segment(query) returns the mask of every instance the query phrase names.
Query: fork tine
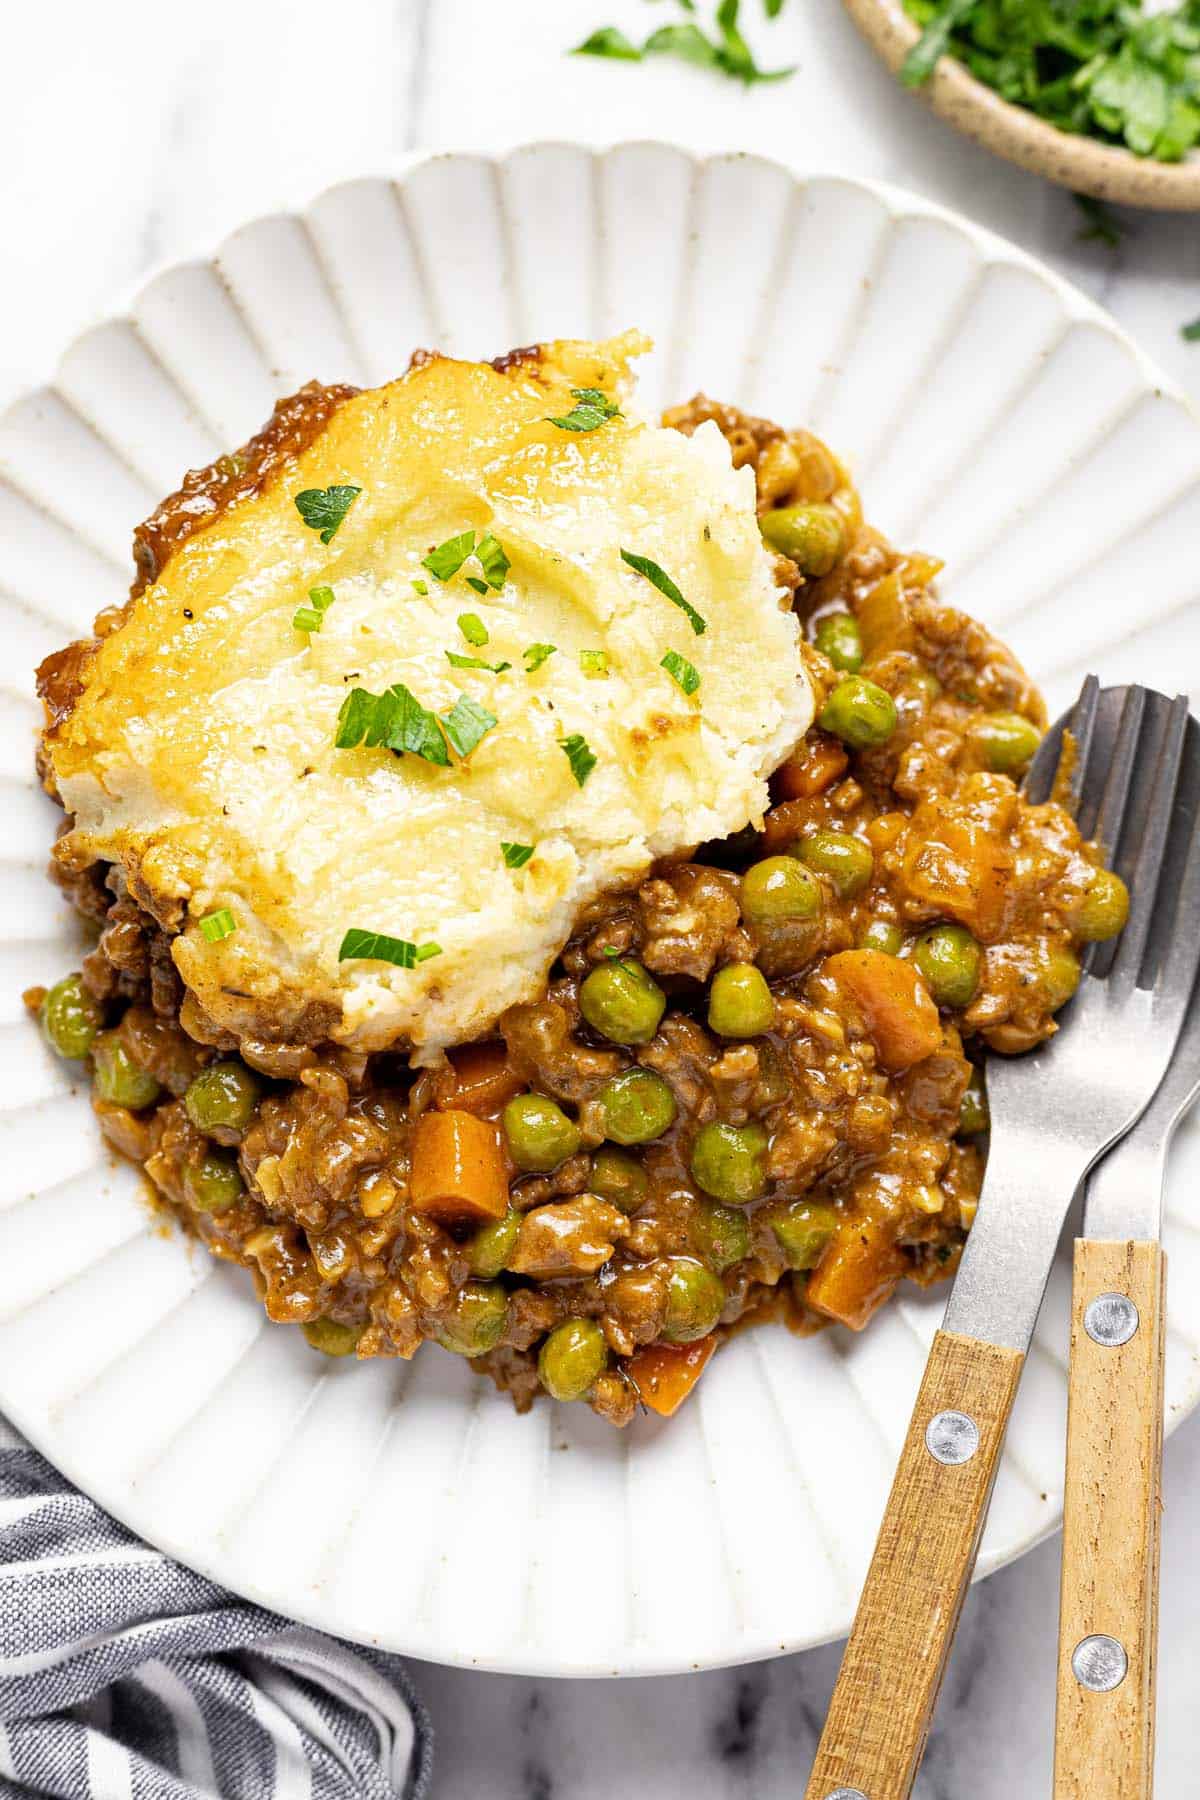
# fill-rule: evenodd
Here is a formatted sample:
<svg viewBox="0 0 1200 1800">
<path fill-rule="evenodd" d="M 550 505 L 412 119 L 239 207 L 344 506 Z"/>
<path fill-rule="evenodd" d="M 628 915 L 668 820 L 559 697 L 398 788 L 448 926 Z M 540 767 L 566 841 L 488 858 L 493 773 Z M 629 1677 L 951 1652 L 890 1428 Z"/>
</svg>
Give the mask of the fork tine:
<svg viewBox="0 0 1200 1800">
<path fill-rule="evenodd" d="M 1057 720 L 1045 735 L 1023 780 L 1022 791 L 1031 804 L 1040 805 L 1049 801 L 1058 783 L 1069 731 L 1074 748 L 1069 784 L 1073 811 L 1077 805 L 1085 770 L 1092 751 L 1101 690 L 1097 676 L 1087 675 L 1071 713 Z"/>
<path fill-rule="evenodd" d="M 1164 892 L 1178 897 L 1168 917 L 1156 918 L 1150 959 L 1144 959 L 1144 971 L 1148 962 L 1161 990 L 1190 993 L 1200 964 L 1200 780 L 1190 779 L 1191 769 L 1187 767 L 1178 787 L 1177 803 L 1172 819 L 1172 839 L 1164 872 Z M 1200 736 L 1200 726 L 1189 717 L 1187 727 L 1193 747 Z M 1171 854 L 1176 845 L 1186 845 L 1186 856 L 1182 848 Z"/>
<path fill-rule="evenodd" d="M 1131 864 L 1125 843 L 1114 845 L 1115 861 L 1131 889 L 1130 915 L 1108 961 L 1109 979 L 1123 985 L 1153 986 L 1153 973 L 1144 976 L 1144 965 L 1154 961 L 1145 955 L 1153 933 L 1160 945 L 1179 893 L 1178 867 L 1175 880 L 1169 879 L 1172 858 L 1163 858 L 1176 809 L 1181 763 L 1189 716 L 1187 696 L 1179 696 L 1169 707 L 1159 735 L 1158 750 L 1150 768 L 1150 784 L 1135 857 Z M 1139 741 L 1139 762 L 1144 769 L 1145 748 Z M 1092 964 L 1095 973 L 1103 972 L 1098 960 Z M 1191 831 L 1182 839 L 1185 854 Z M 1133 690 L 1141 693 L 1145 712 L 1145 690 Z M 1139 783 L 1139 801 L 1145 784 Z"/>
<path fill-rule="evenodd" d="M 1100 697 L 1100 684 L 1097 676 L 1089 675 L 1085 679 L 1071 716 L 1071 730 L 1075 745 L 1075 759 L 1071 772 L 1070 791 L 1073 813 L 1078 814 L 1082 800 L 1085 777 L 1094 748 Z"/>
<path fill-rule="evenodd" d="M 1119 854 L 1132 781 L 1138 762 L 1138 749 L 1146 710 L 1147 690 L 1139 686 L 1128 688 L 1121 711 L 1116 740 L 1102 791 L 1098 797 L 1091 781 L 1085 779 L 1077 819 L 1081 834 L 1085 839 L 1098 841 L 1111 859 Z"/>
</svg>

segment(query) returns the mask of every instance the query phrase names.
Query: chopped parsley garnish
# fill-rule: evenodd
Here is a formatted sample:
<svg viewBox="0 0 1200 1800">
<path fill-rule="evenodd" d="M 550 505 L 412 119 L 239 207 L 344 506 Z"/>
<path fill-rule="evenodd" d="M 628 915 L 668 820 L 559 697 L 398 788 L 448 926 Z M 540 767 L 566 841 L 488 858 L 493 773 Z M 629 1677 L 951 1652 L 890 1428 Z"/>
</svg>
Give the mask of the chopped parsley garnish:
<svg viewBox="0 0 1200 1800">
<path fill-rule="evenodd" d="M 236 929 L 236 922 L 232 911 L 227 907 L 223 907 L 201 918 L 200 923 L 201 936 L 208 942 L 216 943 L 233 934 Z"/>
<path fill-rule="evenodd" d="M 511 565 L 501 543 L 489 532 L 480 540 L 475 549 L 475 556 L 480 566 L 486 585 L 498 593 L 504 586 Z"/>
<path fill-rule="evenodd" d="M 711 34 L 692 20 L 658 27 L 639 48 L 617 27 L 601 27 L 575 48 L 574 53 L 635 62 L 657 55 L 672 55 L 701 67 L 711 69 L 749 85 L 780 80 L 794 73 L 793 67 L 765 71 L 757 63 L 739 27 L 740 0 L 722 0 L 715 13 L 714 30 Z M 783 0 L 765 0 L 768 18 L 777 17 Z M 690 2 L 683 7 L 688 13 L 696 10 Z"/>
<path fill-rule="evenodd" d="M 320 631 L 323 621 L 323 615 L 335 598 L 334 590 L 331 586 L 323 585 L 312 588 L 309 592 L 309 606 L 298 608 L 292 622 L 294 629 L 306 632 Z"/>
<path fill-rule="evenodd" d="M 417 594 L 423 597 L 427 596 L 429 591 L 427 583 L 424 580 L 413 578 L 412 585 Z"/>
<path fill-rule="evenodd" d="M 475 531 L 470 529 L 445 541 L 431 550 L 422 560 L 422 564 L 440 581 L 444 582 L 456 575 L 474 551 Z"/>
<path fill-rule="evenodd" d="M 1051 0 L 904 0 L 907 11 L 924 30 L 902 67 L 901 78 L 908 86 L 919 86 L 930 77 L 941 55 L 950 54 L 1005 100 L 1021 106 L 1063 131 L 1123 145 L 1137 155 L 1177 163 L 1200 139 L 1200 21 L 1196 0 L 1184 0 L 1169 10 L 1155 10 L 1136 0 Z M 1106 231 L 1092 234 L 1110 242 Z"/>
<path fill-rule="evenodd" d="M 598 389 L 591 388 L 571 389 L 571 394 L 576 403 L 569 413 L 560 417 L 549 417 L 545 421 L 565 431 L 587 433 L 595 430 L 613 418 L 621 416 L 620 410 L 611 398 Z"/>
<path fill-rule="evenodd" d="M 1093 197 L 1074 193 L 1073 198 L 1083 217 L 1087 229 L 1081 228 L 1077 234 L 1080 241 L 1099 241 L 1109 248 L 1115 248 L 1120 242 L 1123 228 L 1119 220 L 1103 202 Z"/>
<path fill-rule="evenodd" d="M 346 931 L 339 949 L 338 960 L 370 960 L 387 962 L 408 970 L 443 953 L 440 945 L 430 941 L 418 945 L 410 941 L 359 928 L 351 928 Z"/>
<path fill-rule="evenodd" d="M 501 841 L 501 849 L 505 865 L 510 868 L 517 869 L 524 867 L 532 857 L 536 846 Z"/>
<path fill-rule="evenodd" d="M 461 695 L 449 712 L 440 716 L 451 745 L 460 757 L 467 758 L 498 721 L 495 715 L 466 695 Z"/>
<path fill-rule="evenodd" d="M 319 533 L 320 541 L 326 545 L 330 544 L 355 499 L 363 490 L 355 485 L 333 485 L 326 488 L 305 490 L 295 496 L 295 504 L 305 524 Z"/>
<path fill-rule="evenodd" d="M 465 613 L 458 616 L 457 624 L 465 640 L 475 647 L 485 646 L 489 640 L 489 635 L 486 627 L 477 614 Z"/>
<path fill-rule="evenodd" d="M 609 657 L 608 652 L 601 650 L 581 649 L 579 653 L 579 662 L 583 673 L 590 678 L 607 676 L 609 669 Z"/>
<path fill-rule="evenodd" d="M 474 529 L 469 529 L 437 545 L 421 562 L 440 581 L 445 582 L 453 578 L 471 557 L 476 558 L 484 579 L 469 575 L 465 578 L 475 591 L 484 594 L 490 589 L 498 592 L 502 589 L 511 565 L 502 545 L 489 531 L 477 543 Z"/>
<path fill-rule="evenodd" d="M 398 683 L 377 695 L 356 686 L 346 697 L 339 712 L 335 741 L 336 748 L 351 748 L 363 744 L 369 747 L 384 747 L 399 755 L 410 752 L 433 764 L 449 767 L 449 757 L 436 716 L 419 703 L 405 685 Z"/>
<path fill-rule="evenodd" d="M 658 564 L 650 559 L 628 551 L 622 548 L 620 552 L 622 560 L 631 568 L 648 580 L 669 600 L 681 610 L 688 619 L 694 633 L 699 636 L 707 630 L 707 624 L 703 617 L 688 603 L 675 583 Z"/>
<path fill-rule="evenodd" d="M 452 667 L 463 669 L 476 670 L 499 674 L 511 668 L 511 663 L 504 661 L 493 664 L 482 659 L 447 650 L 445 654 Z"/>
<path fill-rule="evenodd" d="M 1181 327 L 1180 335 L 1185 341 L 1192 342 L 1200 341 L 1200 317 Z"/>
<path fill-rule="evenodd" d="M 591 751 L 584 737 L 578 733 L 574 733 L 561 740 L 560 747 L 567 758 L 577 785 L 582 788 L 596 764 L 597 758 Z"/>
<path fill-rule="evenodd" d="M 523 650 L 522 655 L 525 661 L 527 673 L 533 673 L 551 656 L 555 654 L 557 647 L 547 643 L 534 643 Z"/>
<path fill-rule="evenodd" d="M 669 674 L 685 695 L 692 696 L 700 686 L 700 674 L 691 662 L 675 651 L 669 650 L 661 660 L 660 666 Z"/>
</svg>

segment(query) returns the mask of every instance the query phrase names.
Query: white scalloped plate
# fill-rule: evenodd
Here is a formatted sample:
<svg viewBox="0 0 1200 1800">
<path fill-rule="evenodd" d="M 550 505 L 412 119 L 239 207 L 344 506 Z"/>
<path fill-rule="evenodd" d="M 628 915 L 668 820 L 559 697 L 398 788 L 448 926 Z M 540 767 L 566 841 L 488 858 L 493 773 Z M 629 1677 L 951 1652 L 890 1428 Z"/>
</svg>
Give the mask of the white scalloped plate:
<svg viewBox="0 0 1200 1800">
<path fill-rule="evenodd" d="M 86 1101 L 22 1015 L 20 990 L 71 965 L 80 939 L 43 870 L 56 816 L 32 777 L 32 666 L 125 592 L 130 530 L 181 475 L 258 428 L 275 398 L 310 378 L 376 383 L 400 371 L 415 344 L 479 357 L 542 338 L 646 327 L 660 345 L 642 379 L 651 405 L 705 390 L 819 432 L 853 460 L 871 518 L 898 540 L 948 557 L 943 591 L 1008 636 L 1059 707 L 1084 673 L 1200 689 L 1200 428 L 1181 398 L 1102 312 L 1013 247 L 935 206 L 863 181 L 799 176 L 774 163 L 637 144 L 602 152 L 539 144 L 498 161 L 442 155 L 323 193 L 304 211 L 254 221 L 206 258 L 166 270 L 66 352 L 54 382 L 22 398 L 0 421 L 0 631 L 5 647 L 0 759 L 7 827 L 0 867 L 0 1407 L 70 1476 L 145 1537 L 250 1597 L 335 1633 L 446 1662 L 558 1675 L 679 1671 L 801 1648 L 847 1630 L 941 1298 L 906 1294 L 861 1337 L 758 1329 L 724 1348 L 681 1415 L 614 1433 L 581 1407 L 539 1406 L 525 1419 L 453 1357 L 429 1350 L 409 1364 L 332 1364 L 263 1319 L 244 1275 L 219 1267 L 148 1213 L 131 1170 L 107 1163 Z M 1057 1269 L 1021 1391 L 979 1567 L 988 1572 L 1035 1543 L 1061 1516 L 1066 1278 Z M 1171 1299 L 1166 1395 L 1172 1423 L 1197 1402 L 1200 1301 L 1200 1132 L 1182 1132 L 1168 1211 Z"/>
</svg>

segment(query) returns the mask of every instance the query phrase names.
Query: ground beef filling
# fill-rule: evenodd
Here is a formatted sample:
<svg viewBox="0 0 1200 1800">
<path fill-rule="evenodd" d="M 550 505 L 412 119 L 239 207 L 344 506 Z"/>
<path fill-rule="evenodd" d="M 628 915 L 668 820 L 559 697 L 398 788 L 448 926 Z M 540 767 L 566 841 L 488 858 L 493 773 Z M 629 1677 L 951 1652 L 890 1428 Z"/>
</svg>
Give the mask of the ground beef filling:
<svg viewBox="0 0 1200 1800">
<path fill-rule="evenodd" d="M 1041 699 L 1003 645 L 933 595 L 936 561 L 898 553 L 862 522 L 857 497 L 837 461 L 819 441 L 699 398 L 665 418 L 684 432 L 712 418 L 757 478 L 765 539 L 778 551 L 780 580 L 804 621 L 819 710 L 852 672 L 889 696 L 895 724 L 873 744 L 817 725 L 776 776 L 765 827 L 656 868 L 638 889 L 606 896 L 581 916 L 541 999 L 505 1015 L 498 1040 L 453 1052 L 443 1068 L 414 1075 L 401 1058 L 228 1040 L 213 1032 L 179 984 L 167 937 L 107 867 L 59 875 L 100 940 L 84 961 L 69 1019 L 86 1015 L 100 1125 L 215 1255 L 249 1268 L 269 1318 L 301 1326 L 318 1351 L 410 1358 L 426 1338 L 467 1356 L 525 1409 L 542 1388 L 626 1424 L 640 1402 L 672 1412 L 731 1329 L 769 1313 L 804 1331 L 834 1319 L 858 1330 L 906 1277 L 925 1284 L 953 1271 L 979 1197 L 987 1112 L 969 1054 L 972 1040 L 1012 1053 L 1046 1038 L 1077 977 L 1100 861 L 1059 806 L 1026 804 L 1016 785 L 1045 719 Z M 320 412 L 310 389 L 270 440 L 192 484 L 138 533 L 140 583 L 191 521 L 236 498 Z"/>
</svg>

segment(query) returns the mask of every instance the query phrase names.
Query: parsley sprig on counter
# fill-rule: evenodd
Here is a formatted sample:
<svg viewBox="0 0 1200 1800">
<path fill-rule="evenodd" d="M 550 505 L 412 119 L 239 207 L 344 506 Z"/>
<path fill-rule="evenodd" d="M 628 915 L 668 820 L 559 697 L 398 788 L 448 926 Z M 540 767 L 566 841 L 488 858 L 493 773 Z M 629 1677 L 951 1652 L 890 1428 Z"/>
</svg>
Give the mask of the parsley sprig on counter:
<svg viewBox="0 0 1200 1800">
<path fill-rule="evenodd" d="M 1063 131 L 1124 145 L 1137 155 L 1167 162 L 1179 161 L 1200 139 L 1200 0 L 1186 0 L 1169 10 L 1151 13 L 1137 0 L 903 0 L 907 10 L 924 31 L 900 70 L 905 84 L 918 87 L 929 78 L 942 54 L 951 54 L 1004 99 L 1024 107 Z"/>
<path fill-rule="evenodd" d="M 608 26 L 599 28 L 575 48 L 574 53 L 635 63 L 659 55 L 669 55 L 740 81 L 746 86 L 783 80 L 794 72 L 794 67 L 766 70 L 758 64 L 740 29 L 740 0 L 719 0 L 712 31 L 707 31 L 692 18 L 658 27 L 638 46 L 619 28 Z M 767 18 L 774 19 L 782 9 L 783 0 L 763 0 Z M 697 10 L 691 0 L 679 0 L 682 10 L 692 15 Z"/>
</svg>

